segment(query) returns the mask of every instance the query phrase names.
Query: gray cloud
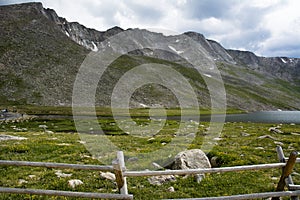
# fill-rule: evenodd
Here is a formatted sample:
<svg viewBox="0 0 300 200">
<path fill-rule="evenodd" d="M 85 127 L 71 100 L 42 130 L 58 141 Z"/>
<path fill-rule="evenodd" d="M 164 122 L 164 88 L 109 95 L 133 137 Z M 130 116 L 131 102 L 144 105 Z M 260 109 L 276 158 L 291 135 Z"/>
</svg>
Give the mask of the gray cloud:
<svg viewBox="0 0 300 200">
<path fill-rule="evenodd" d="M 225 0 L 227 1 L 221 0 L 188 0 L 184 6 L 179 6 L 178 9 L 183 9 L 183 11 L 187 17 L 199 19 L 203 19 L 211 17 L 218 18 L 222 18 L 226 17 L 231 14 L 230 13 L 233 6 L 236 1 L 234 0 Z"/>
</svg>

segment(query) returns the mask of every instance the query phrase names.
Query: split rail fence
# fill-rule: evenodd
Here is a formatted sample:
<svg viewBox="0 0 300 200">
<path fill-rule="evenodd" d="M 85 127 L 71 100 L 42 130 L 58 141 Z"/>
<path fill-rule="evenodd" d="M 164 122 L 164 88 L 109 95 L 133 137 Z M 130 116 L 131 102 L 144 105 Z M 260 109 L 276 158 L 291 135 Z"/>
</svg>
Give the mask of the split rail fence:
<svg viewBox="0 0 300 200">
<path fill-rule="evenodd" d="M 0 193 L 30 194 L 35 195 L 44 195 L 57 196 L 76 197 L 95 198 L 106 199 L 133 199 L 133 195 L 129 194 L 128 193 L 126 177 L 156 176 L 167 175 L 189 175 L 198 174 L 215 173 L 232 172 L 252 170 L 259 170 L 275 168 L 282 168 L 282 173 L 275 192 L 256 193 L 217 197 L 195 198 L 189 198 L 185 200 L 241 200 L 245 199 L 272 198 L 272 200 L 278 200 L 282 197 L 291 197 L 292 200 L 299 200 L 300 192 L 300 185 L 295 185 L 290 174 L 292 173 L 295 163 L 300 163 L 300 159 L 296 157 L 299 154 L 295 151 L 290 154 L 289 158 L 284 157 L 283 149 L 279 146 L 276 148 L 279 161 L 278 163 L 238 166 L 217 168 L 199 169 L 178 170 L 156 171 L 132 171 L 126 170 L 123 152 L 121 151 L 117 152 L 117 159 L 110 165 L 105 166 L 101 165 L 88 165 L 72 164 L 58 163 L 36 162 L 18 161 L 0 160 L 0 165 L 13 166 L 26 166 L 35 167 L 58 168 L 65 168 L 83 170 L 91 170 L 112 172 L 116 175 L 116 180 L 119 191 L 120 194 L 83 192 L 76 192 L 53 190 L 31 189 L 16 188 L 0 187 Z M 287 187 L 287 191 L 283 190 Z"/>
</svg>

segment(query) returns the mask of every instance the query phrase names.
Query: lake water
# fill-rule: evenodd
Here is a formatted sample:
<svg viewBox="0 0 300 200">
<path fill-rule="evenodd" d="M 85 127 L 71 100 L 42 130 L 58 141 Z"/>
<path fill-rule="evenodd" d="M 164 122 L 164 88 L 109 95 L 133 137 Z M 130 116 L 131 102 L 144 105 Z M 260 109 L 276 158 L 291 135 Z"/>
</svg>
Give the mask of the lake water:
<svg viewBox="0 0 300 200">
<path fill-rule="evenodd" d="M 269 123 L 291 123 L 300 124 L 300 111 L 260 111 L 262 112 L 257 112 L 242 114 L 230 114 L 226 115 L 225 121 L 228 122 L 248 122 Z M 200 120 L 204 121 L 208 121 L 210 120 L 210 116 L 201 116 Z M 215 115 L 215 117 L 216 121 L 220 121 L 224 115 Z"/>
</svg>

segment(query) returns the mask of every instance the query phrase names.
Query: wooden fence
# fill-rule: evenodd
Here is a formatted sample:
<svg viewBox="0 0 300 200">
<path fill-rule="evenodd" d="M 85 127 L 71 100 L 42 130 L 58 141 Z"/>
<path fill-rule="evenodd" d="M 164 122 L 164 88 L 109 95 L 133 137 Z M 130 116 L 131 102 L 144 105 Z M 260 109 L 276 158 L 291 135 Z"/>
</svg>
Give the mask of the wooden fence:
<svg viewBox="0 0 300 200">
<path fill-rule="evenodd" d="M 120 194 L 98 193 L 76 192 L 49 190 L 28 189 L 14 188 L 8 188 L 0 187 L 0 193 L 8 193 L 29 194 L 46 195 L 59 196 L 78 197 L 96 198 L 107 199 L 133 199 L 133 195 L 128 194 L 126 177 L 152 176 L 169 175 L 190 175 L 195 174 L 218 173 L 253 170 L 258 170 L 276 168 L 282 169 L 282 174 L 281 176 L 275 192 L 256 193 L 217 197 L 197 198 L 189 198 L 185 200 L 238 200 L 247 199 L 268 198 L 272 197 L 272 200 L 279 200 L 279 197 L 291 197 L 292 200 L 299 200 L 300 192 L 300 185 L 295 185 L 290 175 L 294 167 L 295 163 L 300 163 L 300 159 L 296 157 L 299 154 L 295 151 L 290 154 L 289 158 L 285 158 L 281 147 L 279 146 L 276 148 L 279 161 L 278 163 L 274 163 L 254 165 L 238 166 L 217 168 L 199 169 L 178 170 L 156 171 L 130 171 L 126 169 L 123 152 L 121 151 L 117 152 L 117 160 L 110 166 L 87 165 L 56 163 L 35 162 L 15 161 L 8 161 L 0 160 L 0 165 L 19 166 L 44 167 L 51 168 L 67 168 L 85 170 L 94 170 L 115 172 L 116 180 L 119 191 Z M 283 191 L 286 186 L 289 191 Z"/>
</svg>

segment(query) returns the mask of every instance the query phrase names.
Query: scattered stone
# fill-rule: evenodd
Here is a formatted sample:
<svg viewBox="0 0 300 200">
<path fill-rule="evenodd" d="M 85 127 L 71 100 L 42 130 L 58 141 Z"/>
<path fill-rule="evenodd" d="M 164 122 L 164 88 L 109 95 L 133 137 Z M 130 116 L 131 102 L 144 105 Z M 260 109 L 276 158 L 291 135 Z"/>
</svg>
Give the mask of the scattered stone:
<svg viewBox="0 0 300 200">
<path fill-rule="evenodd" d="M 23 179 L 19 179 L 18 182 L 20 185 L 23 184 L 25 184 L 29 182 Z"/>
<path fill-rule="evenodd" d="M 83 184 L 83 182 L 81 180 L 77 179 L 73 179 L 68 181 L 68 185 L 72 188 L 76 188 L 75 187 Z"/>
<path fill-rule="evenodd" d="M 58 178 L 63 178 L 70 177 L 73 175 L 71 174 L 62 173 L 62 171 L 60 170 L 56 171 L 55 173 Z"/>
<path fill-rule="evenodd" d="M 48 127 L 48 126 L 43 124 L 41 125 L 40 125 L 37 127 L 44 129 L 44 132 Z"/>
<path fill-rule="evenodd" d="M 245 132 L 241 132 L 240 135 L 244 137 L 247 137 L 251 135 Z"/>
<path fill-rule="evenodd" d="M 300 136 L 300 133 L 291 132 L 291 135 Z"/>
<path fill-rule="evenodd" d="M 282 127 L 276 126 L 278 127 L 271 127 L 267 130 L 270 132 L 278 133 L 279 134 L 284 133 L 280 130 L 278 129 Z"/>
<path fill-rule="evenodd" d="M 186 137 L 191 138 L 195 138 L 196 134 L 195 133 L 191 133 L 185 136 Z"/>
<path fill-rule="evenodd" d="M 260 150 L 264 150 L 264 147 L 255 147 L 255 149 Z"/>
<path fill-rule="evenodd" d="M 49 130 L 45 130 L 45 133 L 52 134 L 55 132 Z"/>
<path fill-rule="evenodd" d="M 13 140 L 25 140 L 28 138 L 16 136 L 6 135 L 0 135 L 0 141 Z"/>
<path fill-rule="evenodd" d="M 208 131 L 210 130 L 210 127 L 208 127 L 203 130 Z"/>
<path fill-rule="evenodd" d="M 130 162 L 135 162 L 139 160 L 138 157 L 131 157 L 130 159 L 129 157 L 127 161 Z"/>
<path fill-rule="evenodd" d="M 162 166 L 157 163 L 153 162 L 152 165 L 157 169 L 164 169 Z"/>
<path fill-rule="evenodd" d="M 71 144 L 67 143 L 60 143 L 56 145 L 60 146 L 71 146 Z"/>
<path fill-rule="evenodd" d="M 200 183 L 205 177 L 205 175 L 203 174 L 196 174 L 195 176 L 197 184 L 198 183 Z"/>
<path fill-rule="evenodd" d="M 27 176 L 31 179 L 36 178 L 36 175 L 29 175 Z"/>
<path fill-rule="evenodd" d="M 213 156 L 215 157 L 212 157 L 210 161 L 211 167 L 218 167 L 219 166 L 217 162 L 218 158 L 219 157 Z"/>
<path fill-rule="evenodd" d="M 268 138 L 273 140 L 277 140 L 277 139 L 269 135 L 262 135 L 264 136 L 259 136 L 258 139 L 263 139 Z"/>
<path fill-rule="evenodd" d="M 278 141 L 274 141 L 274 144 L 282 146 L 285 144 L 283 143 Z"/>
<path fill-rule="evenodd" d="M 291 123 L 290 125 L 295 126 L 296 124 L 295 123 Z"/>
<path fill-rule="evenodd" d="M 100 176 L 101 178 L 113 181 L 117 180 L 116 179 L 115 174 L 114 174 L 110 172 L 100 172 Z"/>
<path fill-rule="evenodd" d="M 152 137 L 147 140 L 148 141 L 152 141 L 156 139 Z"/>
<path fill-rule="evenodd" d="M 223 138 L 217 137 L 218 138 L 213 138 L 214 141 L 219 141 L 223 140 Z"/>
<path fill-rule="evenodd" d="M 149 183 L 153 185 L 161 185 L 167 182 L 172 182 L 176 181 L 176 177 L 173 175 L 164 175 L 160 176 L 153 176 L 149 178 L 148 179 Z"/>
<path fill-rule="evenodd" d="M 300 176 L 300 174 L 296 172 L 292 172 L 292 175 Z"/>
<path fill-rule="evenodd" d="M 174 186 L 173 188 L 172 186 L 168 188 L 167 191 L 170 192 L 175 192 Z"/>
<path fill-rule="evenodd" d="M 161 145 L 163 145 L 163 146 L 167 144 L 168 143 L 162 142 Z"/>
</svg>

